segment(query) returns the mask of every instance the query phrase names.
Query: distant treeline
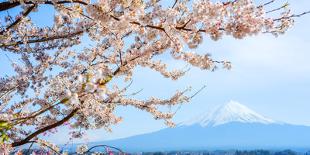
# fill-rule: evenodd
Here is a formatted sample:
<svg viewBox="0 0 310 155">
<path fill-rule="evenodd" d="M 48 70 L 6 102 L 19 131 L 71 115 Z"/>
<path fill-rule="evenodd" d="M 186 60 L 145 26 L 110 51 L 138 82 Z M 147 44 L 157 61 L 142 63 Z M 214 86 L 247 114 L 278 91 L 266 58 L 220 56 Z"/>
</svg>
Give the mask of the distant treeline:
<svg viewBox="0 0 310 155">
<path fill-rule="evenodd" d="M 275 151 L 267 150 L 230 150 L 228 151 L 180 151 L 162 152 L 144 152 L 140 154 L 143 155 L 310 155 L 310 151 L 306 152 L 298 152 L 290 150 Z"/>
</svg>

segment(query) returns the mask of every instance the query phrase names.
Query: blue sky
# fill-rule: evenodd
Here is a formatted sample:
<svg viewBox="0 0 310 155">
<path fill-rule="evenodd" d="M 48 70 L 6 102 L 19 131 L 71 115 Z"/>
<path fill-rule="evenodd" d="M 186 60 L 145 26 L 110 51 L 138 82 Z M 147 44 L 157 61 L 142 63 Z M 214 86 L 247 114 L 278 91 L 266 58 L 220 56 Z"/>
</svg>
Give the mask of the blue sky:
<svg viewBox="0 0 310 155">
<path fill-rule="evenodd" d="M 178 89 L 183 89 L 188 86 L 192 86 L 193 90 L 197 90 L 204 85 L 207 85 L 206 89 L 198 94 L 189 104 L 183 105 L 174 118 L 175 122 L 180 122 L 196 116 L 215 106 L 234 100 L 239 102 L 264 115 L 276 120 L 297 124 L 310 125 L 310 60 L 310 14 L 296 19 L 295 26 L 284 35 L 277 37 L 267 34 L 249 37 L 242 40 L 238 40 L 225 36 L 220 40 L 216 42 L 206 38 L 203 45 L 198 48 L 196 52 L 207 52 L 212 54 L 213 58 L 220 60 L 225 59 L 230 60 L 234 67 L 229 71 L 221 69 L 214 72 L 205 71 L 195 68 L 191 68 L 187 75 L 176 82 L 164 78 L 158 73 L 142 68 L 138 68 L 134 74 L 132 90 L 138 90 L 142 88 L 143 90 L 138 97 L 145 98 L 151 96 L 167 97 Z M 81 141 L 95 141 L 119 138 L 158 130 L 166 127 L 162 121 L 153 120 L 150 114 L 135 109 L 130 107 L 117 108 L 117 113 L 125 118 L 122 122 L 113 128 L 113 133 L 107 133 L 104 129 L 88 132 L 88 136 Z M 291 0 L 289 2 L 294 12 L 298 13 L 310 10 L 310 1 L 306 0 L 301 0 L 297 1 Z M 63 143 L 67 141 L 66 134 L 66 130 L 60 129 L 56 135 L 48 138 L 58 143 Z M 183 63 L 166 59 L 171 67 L 184 67 Z M 5 63 L 6 58 L 1 57 L 0 61 Z M 1 72 L 6 72 L 5 68 L 1 67 Z"/>
</svg>

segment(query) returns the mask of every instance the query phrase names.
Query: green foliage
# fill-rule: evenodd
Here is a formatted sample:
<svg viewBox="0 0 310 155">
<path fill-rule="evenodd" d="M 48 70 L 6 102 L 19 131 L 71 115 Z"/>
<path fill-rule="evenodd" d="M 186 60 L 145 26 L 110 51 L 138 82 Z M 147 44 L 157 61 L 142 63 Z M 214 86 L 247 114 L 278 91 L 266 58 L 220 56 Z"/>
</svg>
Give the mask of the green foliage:
<svg viewBox="0 0 310 155">
<path fill-rule="evenodd" d="M 4 144 L 2 143 L 9 141 L 9 137 L 7 131 L 8 130 L 12 127 L 11 124 L 10 124 L 6 121 L 4 121 L 0 120 L 0 144 Z"/>
</svg>

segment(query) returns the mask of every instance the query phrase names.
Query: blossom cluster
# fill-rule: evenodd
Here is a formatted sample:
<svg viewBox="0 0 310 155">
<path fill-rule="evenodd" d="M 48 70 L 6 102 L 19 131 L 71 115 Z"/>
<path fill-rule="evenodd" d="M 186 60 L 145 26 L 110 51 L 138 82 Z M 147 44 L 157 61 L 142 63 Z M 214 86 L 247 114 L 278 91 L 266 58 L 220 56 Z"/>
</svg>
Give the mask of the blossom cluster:
<svg viewBox="0 0 310 155">
<path fill-rule="evenodd" d="M 77 146 L 76 152 L 79 154 L 83 154 L 88 150 L 88 146 L 85 144 Z"/>
</svg>

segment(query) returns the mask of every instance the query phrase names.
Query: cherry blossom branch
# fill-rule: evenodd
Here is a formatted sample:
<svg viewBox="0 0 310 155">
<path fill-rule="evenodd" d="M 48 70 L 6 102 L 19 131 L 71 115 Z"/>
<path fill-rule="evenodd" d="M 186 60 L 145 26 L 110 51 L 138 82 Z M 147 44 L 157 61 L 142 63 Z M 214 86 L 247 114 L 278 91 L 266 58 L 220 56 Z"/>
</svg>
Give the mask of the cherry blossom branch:
<svg viewBox="0 0 310 155">
<path fill-rule="evenodd" d="M 266 14 L 274 12 L 282 9 L 287 7 L 287 6 L 290 4 L 286 3 L 285 4 L 278 8 L 272 9 L 274 10 L 266 11 Z"/>
<path fill-rule="evenodd" d="M 62 39 L 66 39 L 77 36 L 78 35 L 82 35 L 84 31 L 85 30 L 80 30 L 82 31 L 79 31 L 67 34 L 61 35 L 52 36 L 48 37 L 44 37 L 39 39 L 29 40 L 25 42 L 27 43 L 37 43 L 49 41 L 53 40 Z M 24 44 L 26 43 L 22 41 L 16 41 L 18 42 L 14 42 L 7 44 L 0 44 L 0 47 L 14 46 Z"/>
<path fill-rule="evenodd" d="M 235 3 L 237 0 L 232 0 L 234 1 L 223 2 L 223 4 L 224 6 Z"/>
<path fill-rule="evenodd" d="M 136 21 L 130 21 L 132 22 L 128 22 L 131 24 L 141 26 L 143 27 L 155 29 L 165 32 L 165 30 L 162 26 L 158 25 L 152 25 L 146 24 L 148 25 L 143 25 L 140 23 Z M 191 20 L 187 21 L 184 25 L 180 26 L 176 26 L 175 29 L 179 30 L 190 31 L 194 31 L 193 29 L 185 28 L 186 26 Z M 114 19 L 118 21 L 120 21 L 120 19 L 114 16 L 110 16 Z M 202 29 L 200 29 L 196 32 L 206 32 L 206 30 Z M 224 28 L 219 28 L 219 30 L 224 30 Z"/>
<path fill-rule="evenodd" d="M 60 153 L 56 150 L 50 146 L 43 143 L 40 143 L 36 141 L 30 141 L 26 143 L 31 143 L 28 149 L 26 154 L 28 154 L 30 150 L 34 143 L 41 145 L 43 145 L 53 151 L 55 154 L 60 155 L 62 154 Z"/>
<path fill-rule="evenodd" d="M 81 35 L 86 31 L 82 30 L 72 33 L 71 33 L 64 35 L 60 35 L 48 37 L 37 39 L 25 41 L 27 42 L 26 43 L 37 43 L 49 41 L 51 40 L 62 39 L 78 36 L 76 35 Z M 275 19 L 274 20 L 274 21 L 278 21 L 282 19 L 287 19 L 296 17 L 300 17 L 306 14 L 310 13 L 310 11 L 295 15 L 292 15 L 288 17 L 283 17 Z M 180 26 L 176 26 L 175 29 L 179 30 L 188 31 L 194 31 L 193 29 L 187 28 L 186 29 L 186 25 L 191 21 L 189 19 L 184 25 Z M 155 29 L 165 32 L 167 31 L 161 26 L 157 25 L 150 25 L 148 24 L 143 26 L 144 27 Z M 17 45 L 24 44 L 25 42 L 21 41 L 17 41 L 19 42 L 12 42 L 8 44 L 0 44 L 0 47 L 16 46 Z M 129 23 L 131 24 L 141 26 L 142 26 L 142 24 L 136 21 L 133 21 Z M 120 19 L 119 18 L 112 15 L 111 16 L 112 18 L 118 21 L 120 21 Z M 198 29 L 197 32 L 208 32 L 204 29 Z M 218 30 L 225 31 L 225 29 L 220 27 Z M 86 17 L 90 18 L 89 16 Z M 232 1 L 231 3 L 233 3 Z"/>
<path fill-rule="evenodd" d="M 8 10 L 17 6 L 21 5 L 22 4 L 18 1 L 14 2 L 10 2 L 9 1 L 5 2 L 1 2 L 0 5 L 0 11 L 3 11 Z M 75 0 L 71 0 L 73 1 L 55 1 L 57 2 L 49 1 L 45 1 L 42 3 L 38 3 L 41 4 L 48 4 L 52 5 L 57 4 L 75 3 L 81 4 L 83 5 L 87 5 L 89 4 L 83 1 Z M 30 1 L 26 1 L 23 3 L 28 4 L 35 4 L 34 2 Z"/>
<path fill-rule="evenodd" d="M 23 123 L 19 121 L 24 120 L 28 121 L 28 120 L 36 117 L 48 111 L 54 107 L 62 103 L 63 102 L 59 102 L 57 103 L 52 105 L 42 110 L 37 110 L 39 111 L 32 113 L 34 114 L 30 114 L 30 116 L 18 118 L 11 120 L 12 121 L 18 121 L 18 124 Z"/>
<path fill-rule="evenodd" d="M 191 66 L 210 71 L 221 65 L 225 68 L 230 69 L 232 64 L 228 61 L 217 61 L 212 59 L 209 54 L 196 54 L 194 49 L 203 43 L 204 35 L 208 35 L 215 41 L 226 35 L 239 39 L 266 31 L 270 31 L 275 35 L 282 34 L 293 25 L 293 18 L 308 14 L 309 12 L 292 15 L 289 9 L 277 15 L 281 17 L 266 17 L 265 6 L 273 4 L 275 0 L 268 0 L 260 5 L 256 5 L 254 0 L 240 1 L 236 0 L 220 1 L 216 3 L 200 0 L 191 2 L 178 0 L 172 0 L 173 6 L 161 7 L 157 0 L 147 1 L 90 1 L 76 0 L 44 1 L 26 0 L 25 2 L 12 0 L 12 3 L 0 2 L 0 11 L 8 10 L 17 6 L 26 7 L 21 14 L 25 17 L 31 12 L 30 8 L 35 5 L 50 5 L 55 9 L 54 24 L 43 27 L 38 27 L 30 17 L 23 20 L 19 17 L 5 16 L 5 22 L 1 23 L 0 47 L 5 52 L 14 53 L 21 61 L 11 66 L 15 74 L 8 77 L 0 78 L 0 120 L 7 125 L 8 144 L 13 142 L 14 146 L 19 146 L 35 139 L 41 134 L 64 124 L 65 120 L 71 123 L 74 129 L 104 128 L 109 130 L 111 125 L 118 123 L 122 119 L 114 114 L 115 110 L 118 106 L 131 106 L 150 113 L 156 119 L 163 119 L 167 125 L 172 125 L 171 119 L 174 115 L 173 111 L 164 111 L 159 107 L 166 106 L 171 107 L 186 103 L 205 88 L 204 86 L 196 92 L 188 94 L 189 88 L 185 91 L 178 91 L 170 97 L 162 99 L 155 96 L 145 100 L 140 100 L 128 95 L 128 88 L 133 80 L 133 73 L 138 66 L 150 68 L 164 77 L 176 80 L 187 72 L 182 69 L 175 68 L 170 71 L 161 57 L 154 56 L 169 54 L 173 60 L 180 60 Z M 122 87 L 116 79 L 123 79 L 127 82 L 131 81 L 128 86 Z M 83 135 L 82 131 L 72 132 L 72 137 L 77 138 Z M 113 80 L 113 87 L 106 85 Z M 54 102 L 60 100 L 61 107 Z M 31 111 L 25 110 L 31 107 Z M 33 127 L 36 131 L 30 131 Z M 83 44 L 84 39 L 88 40 Z"/>
<path fill-rule="evenodd" d="M 2 34 L 4 33 L 10 29 L 11 28 L 15 26 L 25 17 L 37 6 L 35 5 L 33 5 L 28 8 L 26 10 L 22 15 L 22 17 L 20 17 L 12 23 L 6 28 L 2 31 L 1 30 L 0 35 L 4 35 Z"/>
<path fill-rule="evenodd" d="M 26 144 L 27 143 L 33 138 L 42 133 L 46 131 L 57 127 L 62 125 L 64 123 L 71 119 L 78 111 L 78 109 L 73 109 L 70 114 L 65 117 L 61 120 L 57 122 L 40 129 L 33 133 L 28 136 L 22 140 L 20 141 L 14 142 L 12 143 L 12 147 L 15 147 Z M 118 67 L 113 73 L 113 75 L 115 75 L 122 70 L 121 69 L 122 66 Z M 134 60 L 138 58 L 140 56 L 133 58 L 129 61 L 124 62 L 123 66 L 127 65 L 128 63 L 129 62 Z M 43 113 L 53 107 L 53 106 L 50 107 L 42 111 L 35 115 L 35 116 Z M 108 101 L 105 102 L 109 102 L 109 99 Z"/>
<path fill-rule="evenodd" d="M 189 98 L 191 99 L 195 97 L 197 95 L 204 89 L 206 88 L 206 85 L 205 85 L 202 87 L 196 92 L 191 96 Z"/>
<path fill-rule="evenodd" d="M 303 16 L 307 14 L 310 14 L 310 11 L 306 11 L 308 12 L 304 12 L 299 14 L 295 14 L 288 16 L 281 17 L 279 18 L 273 19 L 273 21 L 281 21 L 279 20 L 294 18 Z"/>
<path fill-rule="evenodd" d="M 175 0 L 174 3 L 171 8 L 174 8 L 176 5 L 178 1 L 179 0 Z"/>
<path fill-rule="evenodd" d="M 13 148 L 14 147 L 15 147 L 23 145 L 27 143 L 32 139 L 42 133 L 46 131 L 57 127 L 60 126 L 66 122 L 74 116 L 78 111 L 78 109 L 73 109 L 68 115 L 59 121 L 57 122 L 42 128 L 29 135 L 25 138 L 19 141 L 16 141 L 11 144 Z"/>
<path fill-rule="evenodd" d="M 275 2 L 275 0 L 270 0 L 270 1 L 265 3 L 259 6 L 263 6 L 261 7 L 269 5 Z"/>
</svg>

